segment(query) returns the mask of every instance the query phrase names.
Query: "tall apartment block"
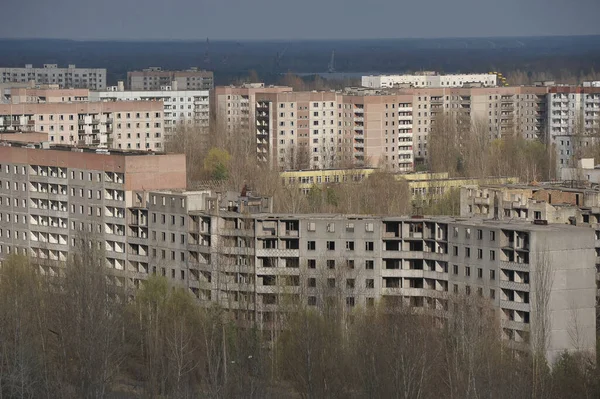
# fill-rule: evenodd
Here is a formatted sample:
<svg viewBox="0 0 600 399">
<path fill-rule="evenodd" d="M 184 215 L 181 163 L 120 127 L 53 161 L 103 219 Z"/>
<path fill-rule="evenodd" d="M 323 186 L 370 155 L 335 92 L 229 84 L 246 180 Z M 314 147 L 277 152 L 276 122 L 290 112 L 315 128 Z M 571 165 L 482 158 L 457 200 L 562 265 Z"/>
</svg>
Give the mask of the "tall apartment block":
<svg viewBox="0 0 600 399">
<path fill-rule="evenodd" d="M 557 152 L 558 168 L 575 166 L 577 142 L 581 141 L 584 146 L 597 142 L 600 135 L 600 88 L 588 81 L 584 87 L 566 86 L 550 87 L 548 98 L 548 117 L 549 143 L 554 145 Z"/>
<path fill-rule="evenodd" d="M 49 102 L 9 104 L 0 104 L 0 132 L 13 132 L 18 131 L 47 133 L 50 142 L 55 143 L 73 145 L 102 146 L 106 148 L 154 150 L 162 150 L 164 138 L 163 105 L 162 101 L 125 101 L 121 102 Z"/>
<path fill-rule="evenodd" d="M 400 89 L 399 93 L 412 94 L 413 100 L 413 131 L 415 146 L 414 155 L 417 163 L 425 162 L 428 155 L 427 147 L 429 134 L 437 117 L 443 114 L 448 114 L 459 120 L 463 119 L 479 129 L 483 135 L 487 132 L 490 140 L 496 139 L 516 133 L 529 140 L 538 139 L 546 142 L 547 95 L 549 87 L 520 86 L 516 87 L 413 89 Z"/>
<path fill-rule="evenodd" d="M 210 117 L 209 98 L 209 90 L 179 90 L 177 82 L 173 82 L 167 86 L 163 86 L 158 90 L 149 90 L 125 91 L 121 81 L 118 86 L 109 87 L 106 91 L 92 91 L 89 96 L 91 101 L 117 102 L 126 101 L 161 101 L 163 105 L 164 132 L 167 136 L 175 132 L 178 126 L 192 126 L 204 129 L 208 129 Z"/>
<path fill-rule="evenodd" d="M 348 89 L 343 92 L 296 92 L 282 88 L 269 88 L 269 93 L 260 88 L 216 88 L 215 106 L 217 122 L 231 130 L 234 126 L 246 127 L 248 123 L 256 127 L 258 157 L 263 161 L 282 169 L 330 168 L 347 162 L 344 152 L 352 154 L 351 163 L 360 166 L 384 166 L 396 171 L 411 171 L 415 164 L 426 162 L 428 151 L 427 147 L 429 134 L 438 117 L 445 114 L 475 126 L 491 140 L 518 133 L 527 139 L 538 139 L 546 141 L 548 87 L 519 87 L 431 88 L 393 89 Z"/>
<path fill-rule="evenodd" d="M 0 190 L 2 221 L 0 239 L 0 259 L 12 253 L 27 254 L 38 260 L 46 273 L 57 273 L 61 262 L 65 261 L 77 238 L 83 235 L 89 235 L 99 239 L 94 244 L 106 253 L 107 265 L 119 272 L 114 277 L 125 282 L 126 242 L 126 228 L 131 229 L 125 218 L 126 208 L 134 206 L 134 191 L 156 188 L 168 188 L 179 189 L 185 187 L 185 157 L 181 155 L 148 155 L 144 153 L 97 153 L 93 150 L 88 150 L 57 146 L 49 149 L 34 149 L 24 145 L 0 146 L 1 171 L 0 176 L 1 186 Z"/>
<path fill-rule="evenodd" d="M 242 129 L 253 129 L 256 123 L 256 96 L 259 94 L 274 94 L 284 92 L 290 92 L 294 89 L 284 86 L 266 86 L 262 83 L 250 83 L 238 87 L 232 86 L 222 86 L 216 87 L 212 93 L 213 97 L 210 102 L 213 112 L 216 118 L 217 128 L 219 132 L 228 133 L 233 133 L 237 130 Z"/>
<path fill-rule="evenodd" d="M 576 188 L 550 184 L 534 186 L 522 185 L 489 185 L 471 185 L 461 188 L 460 201 L 460 216 L 509 221 L 515 220 L 564 225 L 571 225 L 589 228 L 595 234 L 595 252 L 596 282 L 598 289 L 597 300 L 598 311 L 600 315 L 600 191 L 586 188 Z"/>
<path fill-rule="evenodd" d="M 456 294 L 490 304 L 509 346 L 525 350 L 537 334 L 540 316 L 549 315 L 547 358 L 552 361 L 562 350 L 595 350 L 595 269 L 594 230 L 570 225 L 541 225 L 520 221 L 468 219 L 272 214 L 267 199 L 248 196 L 233 200 L 211 192 L 185 192 L 185 158 L 181 155 L 148 155 L 141 153 L 96 153 L 68 148 L 33 149 L 17 145 L 0 147 L 0 213 L 3 221 L 0 234 L 0 259 L 11 253 L 29 253 L 46 273 L 57 273 L 80 236 L 86 235 L 103 252 L 114 283 L 132 288 L 152 274 L 164 275 L 173 284 L 187 288 L 202 304 L 219 303 L 241 323 L 255 323 L 268 336 L 278 325 L 279 314 L 289 311 L 289 304 L 320 307 L 329 295 L 336 295 L 348 310 L 380 304 L 391 306 L 407 305 L 441 317 L 453 311 L 452 300 Z M 547 307 L 535 301 L 549 272 L 552 278 Z"/>
<path fill-rule="evenodd" d="M 218 123 L 222 124 L 226 131 L 233 131 L 237 127 L 249 129 L 256 133 L 257 147 L 257 156 L 259 160 L 279 169 L 310 169 L 360 165 L 370 165 L 386 167 L 396 171 L 409 171 L 413 170 L 412 121 L 412 96 L 400 95 L 367 95 L 350 91 L 344 93 L 330 92 L 294 92 L 288 87 L 266 87 L 257 84 L 238 88 L 216 87 L 214 105 Z"/>
<path fill-rule="evenodd" d="M 133 91 L 154 90 L 161 90 L 161 87 L 172 85 L 172 82 L 177 82 L 178 90 L 211 90 L 214 86 L 213 72 L 209 71 L 201 70 L 197 68 L 191 68 L 187 70 L 179 71 L 166 71 L 159 67 L 152 67 L 139 71 L 131 71 L 127 73 L 127 85 L 128 89 Z"/>
<path fill-rule="evenodd" d="M 259 94 L 256 98 L 256 132 L 258 145 L 257 153 L 272 157 L 265 160 L 281 169 L 318 169 L 370 165 L 388 168 L 393 171 L 405 172 L 413 170 L 413 116 L 412 97 L 407 95 L 366 95 L 356 92 L 348 91 L 344 93 L 326 92 L 292 92 L 273 94 Z"/>
<path fill-rule="evenodd" d="M 486 87 L 497 87 L 497 74 L 454 74 L 444 75 L 433 72 L 425 72 L 412 75 L 376 75 L 362 76 L 361 81 L 361 86 L 369 88 L 382 88 L 405 87 L 425 88 L 454 87 L 460 87 L 474 85 L 478 85 Z"/>
<path fill-rule="evenodd" d="M 74 65 L 69 65 L 65 68 L 61 68 L 56 64 L 44 64 L 42 68 L 34 68 L 32 64 L 28 64 L 23 68 L 14 68 L 8 67 L 0 68 L 0 83 L 7 83 L 11 82 L 22 83 L 33 81 L 37 84 L 56 84 L 63 88 L 86 88 L 96 90 L 103 90 L 106 86 L 106 69 L 102 68 L 78 68 Z"/>
</svg>

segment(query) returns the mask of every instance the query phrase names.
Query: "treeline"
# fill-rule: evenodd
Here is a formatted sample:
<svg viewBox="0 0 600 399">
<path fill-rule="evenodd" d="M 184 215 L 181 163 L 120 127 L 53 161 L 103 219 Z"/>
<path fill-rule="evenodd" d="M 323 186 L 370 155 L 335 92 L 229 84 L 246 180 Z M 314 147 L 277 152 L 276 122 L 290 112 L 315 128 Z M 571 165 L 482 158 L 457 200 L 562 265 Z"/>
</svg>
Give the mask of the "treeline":
<svg viewBox="0 0 600 399">
<path fill-rule="evenodd" d="M 562 354 L 552 368 L 546 364 L 541 353 L 514 352 L 500 338 L 497 316 L 485 302 L 473 297 L 451 299 L 451 312 L 445 320 L 414 311 L 398 302 L 384 302 L 368 308 L 350 308 L 345 301 L 323 287 L 317 307 L 287 302 L 269 325 L 276 334 L 266 334 L 250 321 L 241 321 L 214 303 L 200 303 L 185 290 L 172 286 L 162 277 L 150 277 L 134 295 L 119 284 L 118 270 L 109 275 L 101 254 L 89 249 L 74 254 L 60 277 L 40 274 L 27 258 L 14 256 L 4 261 L 0 270 L 0 398 L 200 398 L 482 398 L 595 398 L 600 396 L 600 378 L 594 359 L 583 353 Z"/>
</svg>

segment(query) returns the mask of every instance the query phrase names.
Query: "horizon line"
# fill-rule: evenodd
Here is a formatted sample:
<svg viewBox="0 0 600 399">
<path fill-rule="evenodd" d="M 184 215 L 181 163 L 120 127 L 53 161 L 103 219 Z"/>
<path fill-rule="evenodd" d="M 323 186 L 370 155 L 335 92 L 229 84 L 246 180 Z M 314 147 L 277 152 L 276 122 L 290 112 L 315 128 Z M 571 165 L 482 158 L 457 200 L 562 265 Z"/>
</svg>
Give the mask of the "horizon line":
<svg viewBox="0 0 600 399">
<path fill-rule="evenodd" d="M 562 34 L 532 35 L 513 35 L 491 36 L 456 36 L 434 37 L 392 37 L 370 38 L 256 38 L 246 39 L 226 38 L 228 39 L 217 38 L 211 39 L 210 36 L 198 38 L 170 38 L 92 38 L 78 39 L 70 38 L 26 37 L 0 37 L 0 41 L 26 41 L 30 40 L 41 41 L 60 41 L 83 42 L 188 42 L 206 42 L 206 40 L 214 42 L 316 42 L 337 41 L 341 42 L 360 41 L 382 41 L 405 40 L 463 40 L 467 39 L 471 40 L 476 39 L 511 39 L 552 38 L 583 38 L 600 37 L 600 34 L 578 34 L 574 35 Z"/>
</svg>

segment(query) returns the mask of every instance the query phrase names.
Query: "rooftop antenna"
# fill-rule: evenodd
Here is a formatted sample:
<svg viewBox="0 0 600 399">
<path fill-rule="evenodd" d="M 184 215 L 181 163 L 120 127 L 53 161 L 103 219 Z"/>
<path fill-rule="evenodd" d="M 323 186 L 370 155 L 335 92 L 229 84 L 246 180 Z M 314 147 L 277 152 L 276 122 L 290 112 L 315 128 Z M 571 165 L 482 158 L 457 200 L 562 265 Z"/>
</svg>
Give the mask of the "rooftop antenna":
<svg viewBox="0 0 600 399">
<path fill-rule="evenodd" d="M 335 71 L 335 52 L 336 51 L 332 50 L 331 57 L 328 66 L 328 72 L 330 73 L 334 73 Z"/>
</svg>

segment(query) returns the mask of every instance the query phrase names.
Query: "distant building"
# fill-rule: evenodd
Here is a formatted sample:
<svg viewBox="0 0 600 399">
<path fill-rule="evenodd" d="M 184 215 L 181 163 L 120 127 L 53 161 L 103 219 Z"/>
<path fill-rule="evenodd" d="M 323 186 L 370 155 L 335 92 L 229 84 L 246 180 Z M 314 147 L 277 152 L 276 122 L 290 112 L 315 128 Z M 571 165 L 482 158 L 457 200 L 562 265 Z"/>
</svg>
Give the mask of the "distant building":
<svg viewBox="0 0 600 399">
<path fill-rule="evenodd" d="M 50 142 L 59 144 L 72 145 L 102 146 L 108 148 L 150 150 L 161 151 L 164 143 L 163 105 L 162 101 L 125 101 L 121 102 L 93 102 L 0 104 L 0 132 L 36 132 L 47 133 Z"/>
<path fill-rule="evenodd" d="M 14 68 L 8 67 L 0 68 L 0 82 L 5 83 L 11 82 L 24 83 L 33 81 L 37 84 L 56 84 L 61 88 L 86 88 L 96 90 L 103 90 L 106 86 L 106 69 L 102 68 L 78 68 L 74 65 L 69 65 L 65 68 L 61 68 L 56 64 L 44 64 L 42 68 L 34 68 L 32 64 L 28 64 L 23 68 Z"/>
<path fill-rule="evenodd" d="M 209 90 L 179 90 L 176 81 L 167 86 L 163 86 L 158 90 L 151 90 L 125 91 L 121 81 L 118 86 L 110 87 L 105 91 L 95 91 L 90 93 L 90 101 L 97 101 L 114 102 L 129 101 L 162 101 L 164 107 L 163 114 L 165 135 L 170 135 L 175 131 L 178 125 L 191 126 L 208 129 L 210 117 L 209 96 Z"/>
<path fill-rule="evenodd" d="M 294 92 L 288 87 L 265 87 L 261 83 L 237 87 L 216 87 L 215 92 L 215 116 L 223 131 L 231 132 L 237 129 L 248 129 L 255 135 L 258 160 L 281 170 L 335 168 L 353 166 L 387 166 L 394 171 L 413 171 L 412 96 L 386 93 L 367 95 L 350 91 L 344 92 Z"/>
<path fill-rule="evenodd" d="M 187 70 L 179 71 L 171 71 L 163 70 L 159 67 L 152 67 L 139 71 L 131 71 L 127 73 L 127 85 L 128 89 L 134 91 L 161 90 L 161 87 L 172 85 L 172 82 L 177 82 L 178 90 L 211 90 L 214 85 L 213 71 L 209 71 L 201 70 L 197 68 L 191 68 Z"/>
<path fill-rule="evenodd" d="M 561 168 L 573 168 L 580 155 L 579 151 L 587 146 L 597 143 L 600 137 L 600 88 L 591 82 L 583 87 L 575 86 L 558 86 L 550 88 L 548 99 L 547 123 L 548 127 L 548 143 L 555 146 L 559 174 Z"/>
<path fill-rule="evenodd" d="M 452 74 L 446 75 L 430 72 L 411 75 L 378 75 L 362 76 L 361 86 L 371 88 L 383 88 L 404 87 L 427 88 L 454 87 L 460 87 L 472 85 L 480 85 L 486 87 L 493 87 L 497 86 L 497 74 Z"/>
<path fill-rule="evenodd" d="M 225 132 L 232 133 L 236 130 L 254 128 L 255 124 L 256 110 L 256 96 L 259 94 L 270 94 L 293 91 L 292 87 L 282 86 L 265 86 L 264 83 L 250 83 L 239 86 L 219 86 L 214 89 L 210 103 L 216 117 L 217 129 L 221 132 Z"/>
</svg>

